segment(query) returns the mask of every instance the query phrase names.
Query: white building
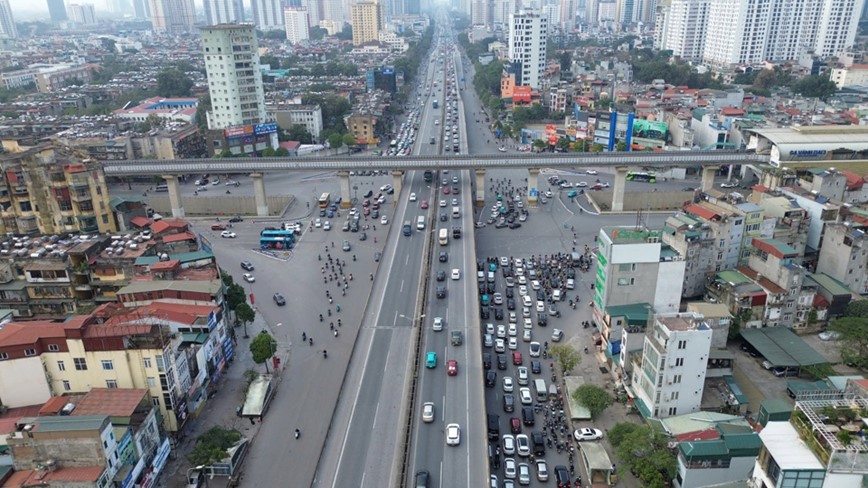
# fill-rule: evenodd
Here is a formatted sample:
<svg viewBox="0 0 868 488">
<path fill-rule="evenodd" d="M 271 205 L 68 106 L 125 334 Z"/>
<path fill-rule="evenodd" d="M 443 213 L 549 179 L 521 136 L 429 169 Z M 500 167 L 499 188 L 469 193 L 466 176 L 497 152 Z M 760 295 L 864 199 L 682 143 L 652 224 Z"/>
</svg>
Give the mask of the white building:
<svg viewBox="0 0 868 488">
<path fill-rule="evenodd" d="M 868 64 L 854 64 L 844 68 L 835 68 L 831 70 L 830 80 L 836 83 L 839 89 L 850 86 L 868 85 Z"/>
<path fill-rule="evenodd" d="M 251 0 L 251 8 L 253 15 L 253 23 L 258 28 L 265 31 L 282 29 L 284 26 L 284 20 L 283 5 L 281 0 Z"/>
<path fill-rule="evenodd" d="M 711 0 L 672 0 L 670 6 L 661 8 L 665 27 L 660 30 L 666 33 L 661 33 L 659 49 L 666 50 L 672 50 L 674 55 L 689 60 L 697 60 L 702 58 L 705 41 L 708 11 Z"/>
<path fill-rule="evenodd" d="M 0 35 L 1 35 L 7 38 L 14 38 L 18 37 L 18 34 L 9 0 L 0 0 Z"/>
<path fill-rule="evenodd" d="M 393 52 L 403 53 L 409 49 L 409 44 L 405 37 L 398 36 L 395 32 L 389 31 L 380 31 L 379 36 L 379 41 L 389 47 Z"/>
<path fill-rule="evenodd" d="M 558 4 L 547 4 L 542 6 L 542 11 L 543 15 L 546 19 L 549 26 L 555 27 L 561 25 L 561 6 Z"/>
<path fill-rule="evenodd" d="M 69 4 L 67 8 L 69 19 L 76 24 L 85 25 L 96 25 L 96 20 L 95 9 L 93 4 Z"/>
<path fill-rule="evenodd" d="M 309 35 L 310 27 L 307 7 L 284 7 L 284 21 L 287 40 L 290 44 L 296 44 L 309 39 Z"/>
<path fill-rule="evenodd" d="M 241 0 L 204 0 L 204 7 L 206 19 L 206 23 L 210 25 L 226 24 L 231 23 L 241 23 L 244 19 L 243 8 L 243 4 Z"/>
<path fill-rule="evenodd" d="M 533 11 L 522 11 L 510 15 L 508 45 L 510 61 L 514 63 L 520 63 L 521 85 L 529 86 L 535 89 L 540 89 L 541 77 L 546 67 L 546 48 L 548 25 L 546 17 Z"/>
<path fill-rule="evenodd" d="M 495 25 L 500 25 L 504 26 L 508 24 L 511 14 L 515 13 L 516 5 L 515 0 L 494 0 L 493 5 L 492 20 Z"/>
<path fill-rule="evenodd" d="M 566 32 L 570 32 L 574 30 L 576 22 L 577 8 L 577 4 L 576 0 L 560 0 L 559 9 L 559 16 L 561 29 Z"/>
<path fill-rule="evenodd" d="M 702 315 L 689 312 L 656 315 L 652 327 L 645 337 L 640 367 L 634 367 L 632 371 L 632 385 L 639 407 L 645 414 L 655 418 L 664 418 L 699 411 L 703 392 L 707 364 L 712 337 L 712 330 L 704 321 Z"/>
<path fill-rule="evenodd" d="M 267 122 L 261 73 L 258 68 L 260 64 L 255 28 L 248 24 L 241 25 L 224 24 L 201 27 L 202 44 L 212 106 L 207 115 L 208 129 L 226 129 L 234 127 L 261 124 Z M 270 147 L 277 147 L 277 138 L 274 132 Z"/>
<path fill-rule="evenodd" d="M 196 10 L 193 0 L 148 0 L 151 21 L 153 30 L 159 33 L 175 34 L 193 31 L 196 20 Z"/>
<path fill-rule="evenodd" d="M 473 0 L 471 3 L 471 21 L 472 25 L 490 27 L 492 23 L 492 3 L 488 0 Z"/>
</svg>

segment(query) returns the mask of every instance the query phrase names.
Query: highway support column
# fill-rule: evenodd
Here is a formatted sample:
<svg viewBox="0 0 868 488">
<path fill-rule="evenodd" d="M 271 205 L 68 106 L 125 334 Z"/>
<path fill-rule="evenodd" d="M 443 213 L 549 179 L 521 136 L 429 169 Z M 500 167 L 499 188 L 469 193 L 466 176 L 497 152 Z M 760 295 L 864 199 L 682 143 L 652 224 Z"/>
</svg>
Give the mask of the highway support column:
<svg viewBox="0 0 868 488">
<path fill-rule="evenodd" d="M 527 198 L 528 204 L 531 205 L 536 206 L 538 201 L 539 191 L 538 176 L 539 178 L 540 168 L 528 168 L 528 172 L 527 189 L 528 189 Z"/>
<path fill-rule="evenodd" d="M 714 187 L 714 178 L 716 174 L 720 167 L 718 166 L 705 166 L 702 170 L 702 174 L 701 187 L 702 191 L 708 191 Z"/>
<path fill-rule="evenodd" d="M 615 175 L 613 185 L 613 189 L 611 209 L 614 212 L 624 212 L 624 198 L 626 182 L 626 176 L 629 168 L 626 166 L 617 166 L 615 169 Z"/>
<path fill-rule="evenodd" d="M 174 218 L 181 218 L 185 217 L 185 211 L 182 205 L 178 179 L 176 175 L 162 175 L 163 179 L 165 180 L 168 187 L 171 211 Z"/>
<path fill-rule="evenodd" d="M 268 209 L 263 174 L 261 173 L 251 173 L 251 177 L 253 181 L 255 202 L 256 206 L 257 216 L 268 216 Z"/>
<path fill-rule="evenodd" d="M 352 205 L 350 191 L 350 184 L 349 171 L 342 170 L 337 172 L 339 179 L 341 195 L 341 208 L 350 208 Z"/>
<path fill-rule="evenodd" d="M 475 183 L 476 189 L 475 200 L 475 204 L 478 208 L 484 206 L 485 196 L 485 184 L 486 186 L 485 177 L 486 173 L 485 169 L 475 169 L 475 176 L 476 180 Z"/>
<path fill-rule="evenodd" d="M 393 179 L 392 185 L 394 189 L 393 200 L 394 203 L 397 203 L 402 189 L 402 185 L 403 171 L 396 170 L 392 171 L 392 175 Z"/>
</svg>

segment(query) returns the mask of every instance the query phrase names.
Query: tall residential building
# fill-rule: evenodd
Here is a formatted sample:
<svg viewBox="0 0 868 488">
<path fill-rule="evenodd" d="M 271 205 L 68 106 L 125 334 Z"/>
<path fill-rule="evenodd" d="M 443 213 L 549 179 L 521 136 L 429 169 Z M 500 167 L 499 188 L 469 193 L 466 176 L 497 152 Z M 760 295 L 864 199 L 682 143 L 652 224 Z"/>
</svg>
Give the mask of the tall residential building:
<svg viewBox="0 0 868 488">
<path fill-rule="evenodd" d="M 689 60 L 697 60 L 702 58 L 705 42 L 706 28 L 708 27 L 707 18 L 710 4 L 712 0 L 671 0 L 670 6 L 661 8 L 661 16 L 665 26 L 660 29 L 659 42 L 657 38 L 658 33 L 655 29 L 655 41 L 660 43 L 654 47 L 664 50 L 672 50 L 674 55 Z"/>
<path fill-rule="evenodd" d="M 206 23 L 210 25 L 241 23 L 244 19 L 243 4 L 241 0 L 204 0 L 204 4 Z"/>
<path fill-rule="evenodd" d="M 10 4 L 8 0 L 0 0 L 0 34 L 7 38 L 17 38 L 18 36 L 17 29 Z"/>
<path fill-rule="evenodd" d="M 284 18 L 285 30 L 287 39 L 290 44 L 296 44 L 302 41 L 309 39 L 309 21 L 307 9 L 304 7 L 284 7 Z"/>
<path fill-rule="evenodd" d="M 255 26 L 261 30 L 275 30 L 284 28 L 284 21 L 283 2 L 280 0 L 251 0 L 251 7 L 253 15 L 253 22 Z"/>
<path fill-rule="evenodd" d="M 559 13 L 561 28 L 563 31 L 569 32 L 573 30 L 575 26 L 577 9 L 576 0 L 560 0 L 560 15 Z"/>
<path fill-rule="evenodd" d="M 471 4 L 471 24 L 478 26 L 483 26 L 490 27 L 493 19 L 492 12 L 493 3 L 489 0 L 473 0 Z"/>
<path fill-rule="evenodd" d="M 150 19 L 151 16 L 150 11 L 150 3 L 146 0 L 133 0 L 133 9 L 135 18 L 140 19 Z"/>
<path fill-rule="evenodd" d="M 663 418 L 699 411 L 701 404 L 713 330 L 705 323 L 702 315 L 691 312 L 679 313 L 659 314 L 654 317 L 650 330 L 646 333 L 640 363 L 632 368 L 632 387 L 636 394 L 636 406 L 648 417 Z"/>
<path fill-rule="evenodd" d="M 47 4 L 51 21 L 55 22 L 59 22 L 63 21 L 68 20 L 68 18 L 65 5 L 64 0 L 47 0 Z"/>
<path fill-rule="evenodd" d="M 176 34 L 190 32 L 194 29 L 196 18 L 196 12 L 193 0 L 149 0 L 150 12 L 152 27 L 155 32 L 163 34 Z"/>
<path fill-rule="evenodd" d="M 492 16 L 492 20 L 495 25 L 507 25 L 511 14 L 515 13 L 516 9 L 516 4 L 515 0 L 493 0 Z"/>
<path fill-rule="evenodd" d="M 267 121 L 262 77 L 258 68 L 260 63 L 258 43 L 254 26 L 247 24 L 223 24 L 200 27 L 206 71 L 213 108 L 207 114 L 208 129 L 232 129 L 252 127 L 253 132 L 258 136 L 267 136 L 267 140 L 257 141 L 255 150 L 259 150 L 263 143 L 273 148 L 277 147 L 276 125 L 272 130 L 264 127 Z"/>
<path fill-rule="evenodd" d="M 325 20 L 324 11 L 324 0 L 301 0 L 301 7 L 306 8 L 309 26 L 317 26 L 321 21 Z"/>
<path fill-rule="evenodd" d="M 69 4 L 68 11 L 69 19 L 79 25 L 96 25 L 96 20 L 95 9 L 93 4 Z"/>
<path fill-rule="evenodd" d="M 382 27 L 382 19 L 380 6 L 378 2 L 374 1 L 366 1 L 357 3 L 352 6 L 352 21 L 353 45 L 357 46 L 372 41 L 377 41 L 379 38 L 379 32 Z"/>
<path fill-rule="evenodd" d="M 510 61 L 515 65 L 520 65 L 522 84 L 535 89 L 540 89 L 541 76 L 545 69 L 546 63 L 546 49 L 548 26 L 546 17 L 534 11 L 522 11 L 515 14 L 510 14 L 509 20 L 508 49 Z"/>
</svg>

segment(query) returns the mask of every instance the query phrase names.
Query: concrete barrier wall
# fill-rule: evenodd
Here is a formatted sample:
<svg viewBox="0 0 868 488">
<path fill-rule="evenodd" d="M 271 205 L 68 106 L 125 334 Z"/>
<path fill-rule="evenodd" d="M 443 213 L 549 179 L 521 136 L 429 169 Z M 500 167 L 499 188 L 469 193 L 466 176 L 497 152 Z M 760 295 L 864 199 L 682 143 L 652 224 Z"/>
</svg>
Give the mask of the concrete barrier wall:
<svg viewBox="0 0 868 488">
<path fill-rule="evenodd" d="M 182 203 L 186 216 L 209 215 L 256 215 L 256 205 L 254 196 L 197 196 L 183 199 Z M 270 195 L 266 198 L 268 206 L 269 215 L 281 215 L 294 199 L 292 195 Z M 156 212 L 168 217 L 172 216 L 169 196 L 149 196 L 147 202 Z"/>
<path fill-rule="evenodd" d="M 694 197 L 694 192 L 683 191 L 669 192 L 657 191 L 659 192 L 626 192 L 624 199 L 624 212 L 632 212 L 640 210 L 647 211 L 662 211 L 675 210 L 681 208 L 684 202 L 692 201 Z M 587 198 L 593 202 L 597 208 L 605 212 L 611 209 L 612 191 L 595 191 L 593 192 L 586 192 Z"/>
</svg>

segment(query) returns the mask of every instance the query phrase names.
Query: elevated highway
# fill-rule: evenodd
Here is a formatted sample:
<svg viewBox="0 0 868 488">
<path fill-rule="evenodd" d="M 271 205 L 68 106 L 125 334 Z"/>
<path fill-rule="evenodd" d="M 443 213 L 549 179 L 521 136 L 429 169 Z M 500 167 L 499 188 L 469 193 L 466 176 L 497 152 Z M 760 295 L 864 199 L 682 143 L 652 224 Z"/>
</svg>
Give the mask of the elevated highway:
<svg viewBox="0 0 868 488">
<path fill-rule="evenodd" d="M 703 169 L 702 190 L 710 189 L 715 171 L 723 164 L 768 163 L 768 156 L 742 151 L 677 151 L 594 153 L 521 153 L 465 155 L 422 155 L 399 157 L 316 157 L 294 158 L 210 158 L 200 159 L 104 161 L 104 168 L 106 176 L 147 175 L 161 175 L 167 182 L 173 217 L 184 217 L 184 212 L 177 177 L 181 175 L 212 173 L 250 173 L 253 178 L 257 215 L 267 215 L 266 192 L 263 178 L 265 173 L 299 170 L 336 171 L 341 180 L 342 205 L 350 206 L 350 170 L 386 170 L 392 172 L 395 195 L 399 195 L 404 170 L 474 170 L 478 182 L 484 182 L 486 168 L 528 168 L 529 203 L 536 199 L 540 168 L 614 167 L 615 173 L 611 210 L 622 211 L 626 175 L 630 168 L 645 167 L 660 169 L 700 165 Z M 477 184 L 476 203 L 484 200 L 484 184 Z"/>
</svg>

